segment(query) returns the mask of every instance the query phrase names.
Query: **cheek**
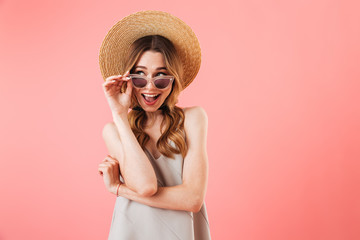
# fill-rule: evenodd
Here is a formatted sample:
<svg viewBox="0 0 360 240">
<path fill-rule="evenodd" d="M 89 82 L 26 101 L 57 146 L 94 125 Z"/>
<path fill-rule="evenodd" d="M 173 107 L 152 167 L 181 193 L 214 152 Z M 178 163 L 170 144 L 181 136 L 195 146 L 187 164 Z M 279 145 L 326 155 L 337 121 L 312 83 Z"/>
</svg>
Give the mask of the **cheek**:
<svg viewBox="0 0 360 240">
<path fill-rule="evenodd" d="M 133 101 L 135 101 L 136 103 L 136 101 L 140 103 L 141 98 L 140 100 L 141 96 L 142 97 L 139 91 L 140 90 L 134 90 L 133 93 L 133 98 L 132 96 Z"/>
<path fill-rule="evenodd" d="M 141 96 L 141 95 L 138 89 L 133 88 L 134 91 L 134 95 L 137 97 Z"/>
<path fill-rule="evenodd" d="M 170 95 L 171 91 L 171 89 L 168 90 L 164 92 L 162 93 L 164 94 L 162 94 L 164 98 L 166 98 Z"/>
</svg>

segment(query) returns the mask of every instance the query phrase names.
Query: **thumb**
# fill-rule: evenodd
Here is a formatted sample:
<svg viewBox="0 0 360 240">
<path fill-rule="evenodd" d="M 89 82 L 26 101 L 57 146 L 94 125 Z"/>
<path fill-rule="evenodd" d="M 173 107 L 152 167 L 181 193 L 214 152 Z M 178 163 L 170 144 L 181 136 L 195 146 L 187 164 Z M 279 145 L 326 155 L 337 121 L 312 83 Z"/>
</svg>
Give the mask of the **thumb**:
<svg viewBox="0 0 360 240">
<path fill-rule="evenodd" d="M 130 96 L 131 96 L 132 91 L 133 87 L 131 79 L 130 78 L 127 82 L 127 87 L 125 93 L 126 94 Z"/>
</svg>

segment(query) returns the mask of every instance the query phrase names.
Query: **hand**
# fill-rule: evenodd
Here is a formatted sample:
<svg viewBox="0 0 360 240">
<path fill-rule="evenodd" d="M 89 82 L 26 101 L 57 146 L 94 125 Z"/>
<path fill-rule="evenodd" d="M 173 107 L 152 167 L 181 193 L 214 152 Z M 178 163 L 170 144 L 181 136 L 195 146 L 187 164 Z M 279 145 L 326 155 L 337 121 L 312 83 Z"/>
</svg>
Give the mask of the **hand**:
<svg viewBox="0 0 360 240">
<path fill-rule="evenodd" d="M 106 187 L 109 192 L 116 194 L 116 192 L 118 184 L 123 184 L 120 180 L 120 174 L 119 163 L 117 159 L 113 158 L 109 155 L 99 164 L 98 170 L 100 175 L 102 175 Z"/>
<path fill-rule="evenodd" d="M 116 75 L 108 77 L 103 84 L 103 89 L 108 102 L 110 106 L 112 112 L 115 112 L 121 114 L 127 114 L 131 103 L 132 87 L 132 83 L 129 76 L 129 71 L 128 71 L 123 75 Z M 127 87 L 125 92 L 123 93 L 120 92 L 122 86 L 124 82 L 127 82 Z"/>
</svg>

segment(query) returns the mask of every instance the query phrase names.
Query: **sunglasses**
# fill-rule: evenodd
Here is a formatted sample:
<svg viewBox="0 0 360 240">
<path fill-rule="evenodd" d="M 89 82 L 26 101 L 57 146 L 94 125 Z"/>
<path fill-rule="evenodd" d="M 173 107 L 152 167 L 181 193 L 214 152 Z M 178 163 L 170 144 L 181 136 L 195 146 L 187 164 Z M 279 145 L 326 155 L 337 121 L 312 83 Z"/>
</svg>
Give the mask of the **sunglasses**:
<svg viewBox="0 0 360 240">
<path fill-rule="evenodd" d="M 143 75 L 134 74 L 130 74 L 129 77 L 130 77 L 134 87 L 139 88 L 143 88 L 151 81 L 156 88 L 161 89 L 165 89 L 170 86 L 170 84 L 174 79 L 174 77 L 169 75 L 161 76 L 157 76 L 153 78 L 149 78 Z"/>
</svg>

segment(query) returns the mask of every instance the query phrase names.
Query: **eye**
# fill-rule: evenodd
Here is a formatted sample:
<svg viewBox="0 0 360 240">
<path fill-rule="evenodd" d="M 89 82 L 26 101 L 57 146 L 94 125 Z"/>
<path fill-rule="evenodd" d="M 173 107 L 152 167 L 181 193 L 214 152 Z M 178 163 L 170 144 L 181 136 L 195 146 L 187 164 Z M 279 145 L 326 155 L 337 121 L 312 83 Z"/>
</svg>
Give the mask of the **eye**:
<svg viewBox="0 0 360 240">
<path fill-rule="evenodd" d="M 140 71 L 135 71 L 135 74 L 144 75 L 144 72 L 139 70 Z"/>
<path fill-rule="evenodd" d="M 163 72 L 159 72 L 159 74 L 158 72 L 156 76 L 163 76 L 167 75 L 167 74 Z"/>
</svg>

